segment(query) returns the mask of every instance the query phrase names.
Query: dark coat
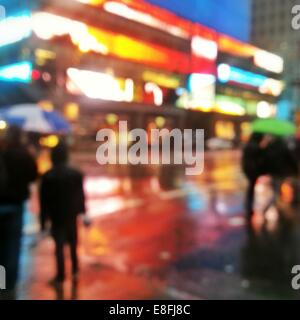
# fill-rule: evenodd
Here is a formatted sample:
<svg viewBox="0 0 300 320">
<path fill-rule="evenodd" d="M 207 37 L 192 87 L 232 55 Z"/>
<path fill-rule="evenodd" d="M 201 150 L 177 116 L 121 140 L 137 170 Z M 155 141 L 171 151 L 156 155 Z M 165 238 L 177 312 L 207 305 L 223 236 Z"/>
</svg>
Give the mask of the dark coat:
<svg viewBox="0 0 300 320">
<path fill-rule="evenodd" d="M 292 151 L 288 147 L 285 141 L 281 139 L 276 139 L 267 146 L 264 150 L 266 167 L 267 169 L 267 173 L 273 176 L 282 177 L 282 178 L 295 175 L 298 173 L 298 167 L 296 158 Z"/>
<path fill-rule="evenodd" d="M 258 143 L 254 141 L 249 141 L 246 145 L 243 151 L 242 160 L 242 168 L 245 174 L 249 180 L 254 180 L 256 179 L 260 176 L 264 174 L 264 159 L 263 152 Z"/>
<path fill-rule="evenodd" d="M 30 184 L 36 180 L 38 175 L 36 163 L 34 159 L 25 147 L 20 145 L 16 145 L 14 146 L 8 147 L 3 151 L 1 153 L 1 157 L 4 165 L 4 169 L 6 173 L 6 184 L 5 189 L 0 195 L 0 205 L 20 205 L 29 198 L 29 188 Z"/>
<path fill-rule="evenodd" d="M 66 230 L 75 227 L 78 214 L 85 213 L 85 197 L 83 187 L 83 176 L 81 172 L 66 165 L 59 165 L 50 170 L 42 177 L 40 189 L 41 226 L 44 230 L 46 221 L 50 219 L 52 230 Z"/>
</svg>

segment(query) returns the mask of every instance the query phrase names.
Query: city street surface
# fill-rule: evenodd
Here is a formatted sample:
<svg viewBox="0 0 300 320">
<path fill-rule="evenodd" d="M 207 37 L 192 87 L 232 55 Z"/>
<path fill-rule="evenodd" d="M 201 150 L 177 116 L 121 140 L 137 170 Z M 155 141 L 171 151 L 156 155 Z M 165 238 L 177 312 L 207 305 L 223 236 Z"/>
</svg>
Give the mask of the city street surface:
<svg viewBox="0 0 300 320">
<path fill-rule="evenodd" d="M 41 239 L 37 232 L 37 202 L 33 200 L 26 218 L 26 222 L 22 261 L 19 299 L 256 299 L 278 299 L 299 298 L 299 293 L 291 288 L 291 268 L 300 262 L 298 246 L 300 242 L 297 214 L 282 203 L 267 212 L 265 222 L 259 213 L 254 216 L 251 229 L 244 218 L 243 206 L 246 183 L 240 168 L 240 153 L 236 151 L 207 152 L 204 173 L 197 177 L 181 177 L 176 168 L 164 168 L 164 173 L 159 180 L 156 175 L 127 178 L 121 174 L 118 178 L 114 172 L 97 175 L 100 170 L 93 161 L 80 164 L 86 174 L 86 189 L 88 197 L 88 210 L 93 222 L 90 228 L 80 228 L 81 247 L 80 245 L 81 271 L 78 283 L 72 284 L 70 280 L 65 282 L 64 288 L 54 290 L 47 282 L 54 276 L 53 244 L 50 238 Z M 267 180 L 262 179 L 257 188 L 257 210 L 272 196 Z"/>
</svg>

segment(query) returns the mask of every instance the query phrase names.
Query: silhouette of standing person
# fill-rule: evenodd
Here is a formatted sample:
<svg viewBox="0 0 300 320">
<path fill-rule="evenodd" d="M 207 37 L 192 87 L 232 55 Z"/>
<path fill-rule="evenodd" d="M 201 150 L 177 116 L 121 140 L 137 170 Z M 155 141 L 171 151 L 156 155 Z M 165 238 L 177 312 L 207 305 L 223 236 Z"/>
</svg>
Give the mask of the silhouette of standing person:
<svg viewBox="0 0 300 320">
<path fill-rule="evenodd" d="M 0 263 L 6 270 L 6 289 L 4 293 L 7 299 L 11 299 L 15 298 L 15 291 L 18 278 L 20 253 L 23 222 L 24 202 L 29 198 L 30 193 L 29 188 L 30 184 L 36 180 L 38 174 L 36 163 L 34 159 L 22 141 L 22 131 L 18 127 L 12 126 L 7 131 L 3 145 L 0 151 Z M 0 294 L 4 295 L 1 289 Z"/>
<path fill-rule="evenodd" d="M 83 187 L 83 176 L 81 172 L 71 167 L 68 163 L 69 154 L 67 144 L 61 143 L 52 150 L 51 158 L 53 166 L 51 170 L 44 174 L 41 180 L 40 191 L 40 201 L 41 213 L 40 218 L 42 231 L 46 230 L 46 223 L 48 220 L 51 224 L 51 233 L 55 243 L 55 255 L 57 272 L 55 278 L 49 283 L 52 285 L 61 285 L 65 279 L 64 248 L 65 244 L 69 245 L 72 263 L 72 272 L 73 280 L 77 279 L 79 268 L 78 264 L 77 245 L 78 240 L 77 231 L 77 219 L 79 214 L 85 214 L 85 197 Z M 86 218 L 85 222 L 88 223 Z"/>
<path fill-rule="evenodd" d="M 275 204 L 277 199 L 280 195 L 280 189 L 284 179 L 298 175 L 298 167 L 297 160 L 293 152 L 288 147 L 286 141 L 279 137 L 275 137 L 265 146 L 264 151 L 265 161 L 267 169 L 267 174 L 271 175 L 272 181 L 272 186 L 274 194 L 270 202 L 269 202 L 264 210 L 264 214 Z"/>
<path fill-rule="evenodd" d="M 242 162 L 242 167 L 245 174 L 248 180 L 248 187 L 246 195 L 246 210 L 247 218 L 251 219 L 253 212 L 254 199 L 255 191 L 255 187 L 257 179 L 264 173 L 264 164 L 265 164 L 263 155 L 263 151 L 261 147 L 261 143 L 265 135 L 258 133 L 253 133 L 245 147 L 243 151 Z"/>
</svg>

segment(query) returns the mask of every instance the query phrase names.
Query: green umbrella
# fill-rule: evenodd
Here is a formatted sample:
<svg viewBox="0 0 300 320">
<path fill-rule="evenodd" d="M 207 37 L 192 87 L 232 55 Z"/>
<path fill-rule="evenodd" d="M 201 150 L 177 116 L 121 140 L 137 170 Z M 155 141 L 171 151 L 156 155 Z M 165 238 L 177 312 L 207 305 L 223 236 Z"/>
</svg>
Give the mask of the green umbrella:
<svg viewBox="0 0 300 320">
<path fill-rule="evenodd" d="M 286 121 L 285 121 L 278 119 L 261 119 L 253 122 L 252 127 L 252 131 L 258 133 L 270 134 L 278 136 L 286 136 L 295 135 L 296 133 L 296 127 L 293 123 Z"/>
</svg>

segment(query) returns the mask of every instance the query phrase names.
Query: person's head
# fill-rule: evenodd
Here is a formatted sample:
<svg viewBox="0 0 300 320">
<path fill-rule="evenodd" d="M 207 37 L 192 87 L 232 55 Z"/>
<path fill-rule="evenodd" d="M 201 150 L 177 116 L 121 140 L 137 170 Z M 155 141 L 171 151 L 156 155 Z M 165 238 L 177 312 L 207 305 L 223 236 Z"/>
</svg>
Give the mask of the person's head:
<svg viewBox="0 0 300 320">
<path fill-rule="evenodd" d="M 67 144 L 63 142 L 60 142 L 56 147 L 52 149 L 51 156 L 51 161 L 52 159 L 53 166 L 59 166 L 57 165 L 67 164 L 69 159 L 69 152 Z"/>
<path fill-rule="evenodd" d="M 260 144 L 264 137 L 264 134 L 260 133 L 258 133 L 254 132 L 254 134 L 253 132 L 249 140 L 250 142 Z"/>
</svg>

